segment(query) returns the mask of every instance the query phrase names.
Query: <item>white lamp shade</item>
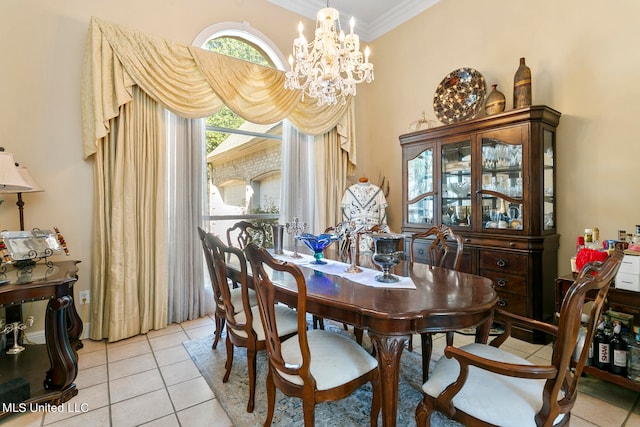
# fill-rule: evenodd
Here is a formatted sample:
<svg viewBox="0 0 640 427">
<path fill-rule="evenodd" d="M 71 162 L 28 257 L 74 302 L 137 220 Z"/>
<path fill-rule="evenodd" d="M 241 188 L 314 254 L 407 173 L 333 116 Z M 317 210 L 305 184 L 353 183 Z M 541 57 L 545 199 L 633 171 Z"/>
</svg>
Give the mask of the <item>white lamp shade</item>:
<svg viewBox="0 0 640 427">
<path fill-rule="evenodd" d="M 0 154 L 0 192 L 24 192 L 32 189 L 31 185 L 24 179 L 15 164 L 15 162 L 12 154 L 1 151 Z"/>
<path fill-rule="evenodd" d="M 27 190 L 19 191 L 24 193 L 31 192 L 42 192 L 45 190 L 39 186 L 30 174 L 30 173 L 26 167 L 18 166 L 18 170 L 22 178 L 27 182 L 31 189 Z M 12 191 L 17 193 L 18 191 Z"/>
</svg>

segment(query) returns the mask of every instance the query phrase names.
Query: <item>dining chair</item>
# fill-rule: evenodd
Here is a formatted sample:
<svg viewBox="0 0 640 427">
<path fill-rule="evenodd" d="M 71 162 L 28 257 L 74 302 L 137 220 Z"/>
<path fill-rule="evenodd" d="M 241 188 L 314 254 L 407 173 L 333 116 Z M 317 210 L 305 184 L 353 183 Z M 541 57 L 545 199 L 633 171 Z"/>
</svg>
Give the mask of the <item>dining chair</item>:
<svg viewBox="0 0 640 427">
<path fill-rule="evenodd" d="M 250 300 L 250 295 L 255 296 L 255 292 L 248 287 L 248 267 L 246 259 L 241 249 L 226 245 L 217 237 L 209 233 L 205 239 L 207 248 L 213 257 L 218 284 L 227 284 L 219 286 L 224 307 L 226 326 L 226 359 L 223 383 L 229 381 L 234 355 L 234 346 L 246 348 L 247 357 L 249 384 L 249 399 L 246 412 L 253 412 L 255 401 L 256 370 L 257 366 L 256 357 L 257 352 L 265 349 L 265 334 L 262 325 L 257 305 Z M 275 309 L 279 337 L 284 338 L 294 335 L 297 331 L 297 316 L 296 311 L 284 306 L 278 305 Z M 233 293 L 236 289 L 240 291 L 240 300 Z M 228 262 L 235 268 L 226 268 Z"/>
<path fill-rule="evenodd" d="M 432 411 L 437 410 L 467 426 L 561 426 L 569 424 L 571 410 L 575 404 L 578 392 L 577 388 L 589 351 L 590 346 L 610 285 L 616 274 L 623 256 L 622 251 L 617 251 L 603 262 L 598 262 L 585 266 L 566 294 L 563 300 L 557 325 L 531 319 L 501 310 L 496 310 L 494 321 L 504 325 L 504 333 L 496 337 L 488 344 L 474 343 L 458 348 L 447 346 L 443 356 L 436 364 L 429 379 L 422 387 L 424 397 L 415 410 L 417 426 L 429 426 Z M 555 337 L 550 364 L 538 365 L 498 347 L 507 340 L 515 325 L 521 325 L 541 331 Z M 581 324 L 582 310 L 586 296 L 589 291 L 596 293 L 587 326 L 585 344 L 581 349 L 576 344 Z"/>
<path fill-rule="evenodd" d="M 225 325 L 225 310 L 215 269 L 215 266 L 213 256 L 206 243 L 207 232 L 200 227 L 197 228 L 203 249 L 205 261 L 209 275 L 212 288 L 215 307 L 214 312 L 214 320 L 215 326 L 214 339 L 212 345 L 212 349 L 216 349 L 218 343 Z M 240 297 L 240 290 L 233 292 L 237 294 L 236 298 Z"/>
<path fill-rule="evenodd" d="M 236 284 L 225 281 L 219 282 L 212 252 L 206 243 L 206 238 L 209 233 L 198 226 L 198 232 L 202 245 L 206 264 L 209 275 L 212 288 L 215 307 L 214 312 L 214 321 L 216 328 L 214 335 L 214 340 L 212 344 L 212 349 L 216 349 L 226 322 L 226 315 L 224 303 L 222 296 L 220 282 L 232 287 L 229 291 L 235 308 L 240 311 L 243 307 L 241 303 L 242 297 L 241 289 Z M 252 288 L 248 290 L 250 306 L 256 306 L 257 302 L 255 292 Z"/>
<path fill-rule="evenodd" d="M 267 234 L 264 228 L 247 221 L 241 220 L 226 230 L 227 242 L 228 246 L 233 246 L 244 249 L 248 243 L 255 242 L 259 245 L 263 245 L 266 241 Z"/>
<path fill-rule="evenodd" d="M 275 408 L 276 388 L 289 397 L 297 397 L 302 399 L 304 426 L 314 427 L 314 415 L 316 403 L 341 399 L 349 395 L 363 384 L 371 383 L 372 391 L 372 400 L 370 422 L 372 426 L 376 425 L 381 406 L 379 374 L 377 360 L 353 340 L 339 333 L 318 329 L 307 330 L 306 313 L 307 290 L 303 271 L 295 264 L 276 260 L 263 248 L 251 243 L 244 249 L 252 268 L 253 281 L 258 299 L 258 306 L 266 334 L 266 342 L 269 359 L 269 367 L 266 380 L 268 411 L 264 426 L 271 426 Z M 276 321 L 275 302 L 275 286 L 266 270 L 283 277 L 278 280 L 295 282 L 297 291 L 297 335 L 282 341 L 278 338 L 280 326 Z"/>
<path fill-rule="evenodd" d="M 461 236 L 454 233 L 452 229 L 445 225 L 431 227 L 423 232 L 415 233 L 410 238 L 409 256 L 411 265 L 415 262 L 415 257 L 417 249 L 415 243 L 417 239 L 425 239 L 428 245 L 426 249 L 427 254 L 427 263 L 433 266 L 443 267 L 447 267 L 457 271 L 460 267 L 463 251 L 463 240 Z M 433 333 L 421 333 L 421 341 L 423 373 L 423 382 L 427 381 L 429 374 L 429 367 L 433 344 Z M 453 345 L 454 331 L 446 331 L 446 345 Z M 408 345 L 409 352 L 413 350 L 413 339 L 411 338 Z M 455 242 L 455 246 L 451 246 L 450 242 Z"/>
</svg>

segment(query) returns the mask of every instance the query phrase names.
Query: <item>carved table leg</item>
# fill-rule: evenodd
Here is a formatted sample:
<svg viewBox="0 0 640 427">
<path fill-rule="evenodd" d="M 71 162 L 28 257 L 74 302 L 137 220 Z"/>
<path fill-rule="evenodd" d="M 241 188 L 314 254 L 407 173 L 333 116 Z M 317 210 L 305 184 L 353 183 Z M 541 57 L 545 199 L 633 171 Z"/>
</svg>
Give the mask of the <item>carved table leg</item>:
<svg viewBox="0 0 640 427">
<path fill-rule="evenodd" d="M 487 344 L 492 324 L 493 316 L 484 322 L 476 328 L 475 342 L 480 343 Z"/>
<path fill-rule="evenodd" d="M 83 347 L 83 344 L 80 338 L 82 335 L 83 329 L 83 325 L 82 320 L 77 312 L 75 302 L 73 299 L 66 309 L 67 330 L 69 339 L 71 343 L 73 349 L 77 351 Z M 69 291 L 69 295 L 72 296 L 74 294 L 73 289 L 73 285 L 71 285 Z"/>
<path fill-rule="evenodd" d="M 47 308 L 45 320 L 45 332 L 47 349 L 51 366 L 47 372 L 44 384 L 45 389 L 50 390 L 69 390 L 63 394 L 69 398 L 77 394 L 77 390 L 73 382 L 77 375 L 77 361 L 75 355 L 70 346 L 66 326 L 67 307 L 73 302 L 71 296 L 62 296 L 64 297 L 50 299 Z"/>
<path fill-rule="evenodd" d="M 396 426 L 397 419 L 398 393 L 400 366 L 400 358 L 405 345 L 410 338 L 410 335 L 402 336 L 384 336 L 371 333 L 370 334 L 378 360 L 378 368 L 380 372 L 382 411 L 382 416 L 383 426 L 388 427 Z"/>
</svg>

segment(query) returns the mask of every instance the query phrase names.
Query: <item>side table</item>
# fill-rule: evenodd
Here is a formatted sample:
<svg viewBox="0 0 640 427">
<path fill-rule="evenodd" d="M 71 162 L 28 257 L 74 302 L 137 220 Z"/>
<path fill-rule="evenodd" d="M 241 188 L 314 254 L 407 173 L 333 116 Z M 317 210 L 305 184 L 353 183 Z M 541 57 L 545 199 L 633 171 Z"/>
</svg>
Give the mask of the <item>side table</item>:
<svg viewBox="0 0 640 427">
<path fill-rule="evenodd" d="M 30 392 L 29 398 L 21 402 L 27 404 L 47 404 L 60 405 L 78 394 L 78 390 L 73 382 L 77 375 L 77 355 L 75 350 L 82 347 L 80 339 L 82 332 L 82 323 L 73 304 L 73 285 L 77 281 L 78 261 L 46 262 L 41 261 L 31 266 L 19 268 L 13 265 L 1 265 L 0 270 L 0 278 L 10 282 L 0 286 L 0 308 L 35 301 L 48 300 L 45 314 L 45 331 L 46 345 L 26 345 L 24 351 L 16 355 L 9 355 L 2 351 L 0 355 L 0 385 L 20 377 L 29 383 Z M 9 414 L 3 404 L 0 417 Z M 49 369 L 43 373 L 47 366 L 47 357 Z"/>
</svg>

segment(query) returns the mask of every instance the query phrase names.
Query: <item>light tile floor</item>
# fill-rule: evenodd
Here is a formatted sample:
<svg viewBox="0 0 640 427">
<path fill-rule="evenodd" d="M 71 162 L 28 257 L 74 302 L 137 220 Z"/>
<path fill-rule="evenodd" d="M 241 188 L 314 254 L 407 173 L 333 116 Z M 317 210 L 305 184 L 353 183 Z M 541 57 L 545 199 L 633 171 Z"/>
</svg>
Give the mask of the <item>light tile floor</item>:
<svg viewBox="0 0 640 427">
<path fill-rule="evenodd" d="M 199 426 L 220 427 L 232 426 L 231 422 L 182 345 L 183 341 L 207 336 L 215 330 L 212 319 L 205 317 L 198 320 L 172 325 L 166 329 L 109 344 L 84 339 L 84 348 L 79 351 L 79 372 L 76 382 L 80 393 L 68 403 L 66 412 L 31 412 L 11 415 L 0 420 L 2 427 L 36 427 L 105 426 L 122 427 L 143 425 L 161 427 L 182 426 L 195 427 Z M 581 390 L 572 414 L 572 427 L 625 427 L 640 426 L 640 394 L 588 376 L 581 379 Z M 513 339 L 504 344 L 512 351 L 539 363 L 547 363 L 551 355 L 551 346 L 536 345 Z M 434 359 L 442 355 L 445 340 L 442 335 L 434 338 Z M 473 338 L 456 334 L 455 344 L 461 346 Z M 414 348 L 419 348 L 419 335 L 414 340 Z M 223 352 L 224 344 L 218 349 Z"/>
</svg>

